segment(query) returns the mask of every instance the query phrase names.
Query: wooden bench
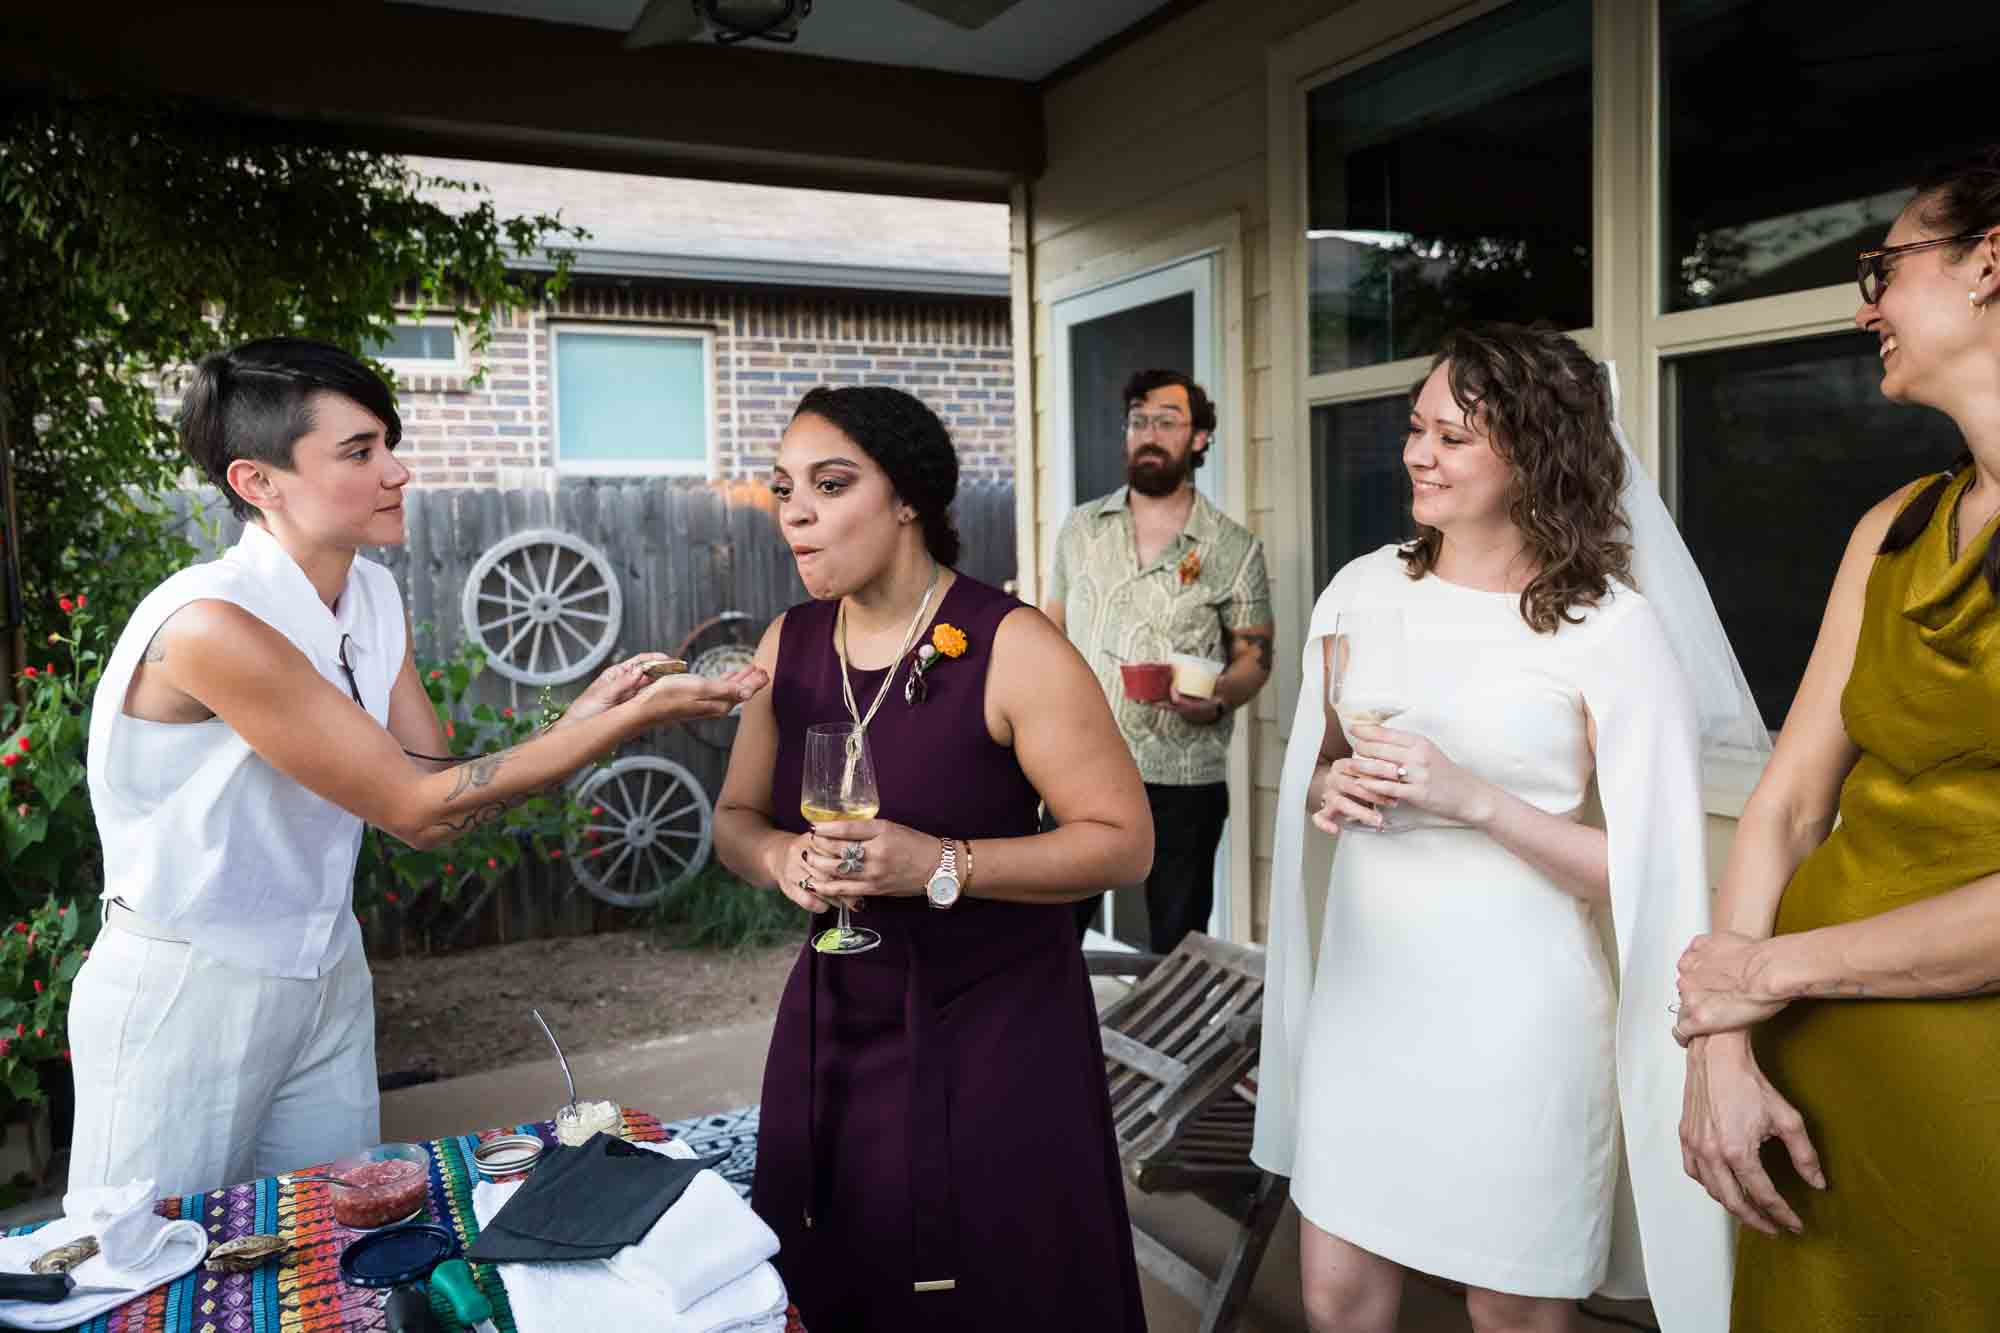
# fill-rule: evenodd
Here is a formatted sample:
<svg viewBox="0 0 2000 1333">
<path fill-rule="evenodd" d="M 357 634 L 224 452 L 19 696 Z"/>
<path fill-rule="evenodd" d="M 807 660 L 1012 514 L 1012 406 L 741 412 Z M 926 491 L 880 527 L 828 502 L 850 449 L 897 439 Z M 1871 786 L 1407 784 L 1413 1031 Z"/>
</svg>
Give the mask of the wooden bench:
<svg viewBox="0 0 2000 1333">
<path fill-rule="evenodd" d="M 1100 1016 L 1112 1113 L 1122 1165 L 1142 1193 L 1192 1191 L 1238 1221 L 1237 1241 L 1214 1280 L 1135 1226 L 1134 1239 L 1139 1265 L 1202 1311 L 1201 1333 L 1223 1333 L 1236 1327 L 1255 1274 L 1288 1196 L 1288 1181 L 1261 1171 L 1249 1158 L 1256 1108 L 1236 1088 L 1258 1065 L 1263 979 L 1263 953 L 1196 933 L 1186 937 L 1170 955 L 1094 952 L 1085 955 L 1091 974 L 1137 976 L 1138 983 Z"/>
</svg>

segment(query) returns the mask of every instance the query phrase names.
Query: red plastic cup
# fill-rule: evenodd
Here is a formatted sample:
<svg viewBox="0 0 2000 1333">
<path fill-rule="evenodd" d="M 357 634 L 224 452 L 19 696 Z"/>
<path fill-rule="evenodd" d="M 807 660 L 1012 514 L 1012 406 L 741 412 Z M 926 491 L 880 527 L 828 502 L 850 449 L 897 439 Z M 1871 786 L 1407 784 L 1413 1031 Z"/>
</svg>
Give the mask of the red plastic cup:
<svg viewBox="0 0 2000 1333">
<path fill-rule="evenodd" d="M 1120 663 L 1125 698 L 1134 702 L 1153 703 L 1164 701 L 1169 697 L 1173 668 L 1169 663 Z"/>
</svg>

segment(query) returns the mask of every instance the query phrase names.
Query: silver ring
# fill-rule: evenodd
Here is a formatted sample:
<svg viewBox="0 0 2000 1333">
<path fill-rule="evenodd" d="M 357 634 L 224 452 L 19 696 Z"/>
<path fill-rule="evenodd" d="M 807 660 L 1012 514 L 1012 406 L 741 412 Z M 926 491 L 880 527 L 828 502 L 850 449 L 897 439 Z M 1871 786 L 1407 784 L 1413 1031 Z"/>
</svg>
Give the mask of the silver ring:
<svg viewBox="0 0 2000 1333">
<path fill-rule="evenodd" d="M 850 877 L 861 870 L 865 859 L 865 850 L 857 844 L 849 844 L 842 852 L 836 872 L 843 878 Z"/>
<path fill-rule="evenodd" d="M 1670 1014 L 1678 1015 L 1681 1007 L 1678 1002 L 1668 1004 L 1667 1009 Z"/>
<path fill-rule="evenodd" d="M 1396 777 L 1399 782 L 1407 779 L 1407 767 L 1399 764 L 1396 769 Z"/>
<path fill-rule="evenodd" d="M 807 892 L 815 892 L 811 875 L 808 874 L 803 876 L 800 882 L 800 887 Z"/>
</svg>

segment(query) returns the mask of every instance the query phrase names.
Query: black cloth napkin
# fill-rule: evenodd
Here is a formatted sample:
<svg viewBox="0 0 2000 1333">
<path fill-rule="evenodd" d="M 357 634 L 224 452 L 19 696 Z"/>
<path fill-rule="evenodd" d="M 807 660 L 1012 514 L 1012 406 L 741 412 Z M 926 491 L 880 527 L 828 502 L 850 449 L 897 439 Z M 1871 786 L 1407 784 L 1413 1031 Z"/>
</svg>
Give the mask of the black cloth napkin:
<svg viewBox="0 0 2000 1333">
<path fill-rule="evenodd" d="M 726 1154 L 682 1160 L 647 1150 L 600 1132 L 580 1147 L 557 1147 L 546 1153 L 526 1181 L 502 1207 L 466 1251 L 466 1257 L 483 1262 L 605 1259 L 642 1239 L 700 1171 L 724 1161 Z"/>
</svg>

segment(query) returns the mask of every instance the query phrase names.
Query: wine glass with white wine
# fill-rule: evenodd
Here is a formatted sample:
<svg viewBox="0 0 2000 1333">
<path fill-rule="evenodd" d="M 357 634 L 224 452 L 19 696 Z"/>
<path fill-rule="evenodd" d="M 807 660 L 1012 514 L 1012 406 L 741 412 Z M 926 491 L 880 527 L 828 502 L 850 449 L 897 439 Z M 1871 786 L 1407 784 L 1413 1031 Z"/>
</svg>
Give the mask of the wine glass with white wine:
<svg viewBox="0 0 2000 1333">
<path fill-rule="evenodd" d="M 874 819 L 880 810 L 879 788 L 864 729 L 850 723 L 816 724 L 808 728 L 800 802 L 801 813 L 810 824 Z M 837 900 L 838 922 L 813 939 L 813 949 L 824 954 L 853 954 L 872 950 L 881 943 L 878 932 L 852 925 L 847 900 Z"/>
<path fill-rule="evenodd" d="M 1327 681 L 1328 699 L 1352 744 L 1354 725 L 1384 725 L 1407 709 L 1408 657 L 1403 613 L 1396 609 L 1359 609 L 1338 613 L 1328 644 Z"/>
</svg>

